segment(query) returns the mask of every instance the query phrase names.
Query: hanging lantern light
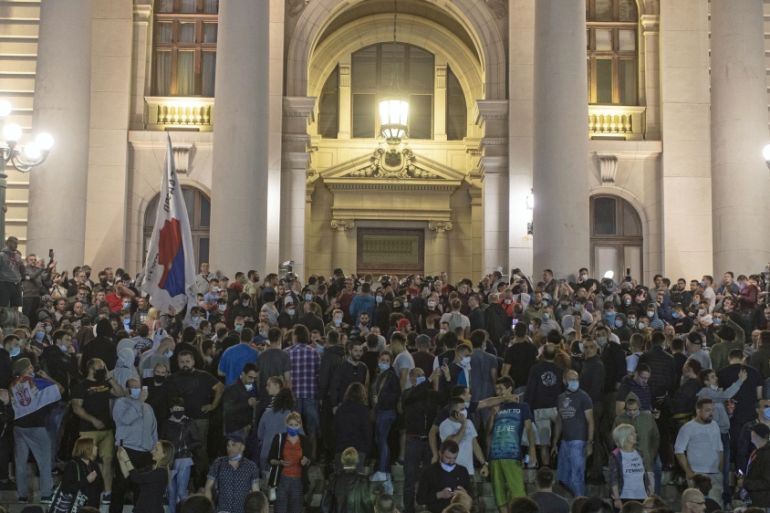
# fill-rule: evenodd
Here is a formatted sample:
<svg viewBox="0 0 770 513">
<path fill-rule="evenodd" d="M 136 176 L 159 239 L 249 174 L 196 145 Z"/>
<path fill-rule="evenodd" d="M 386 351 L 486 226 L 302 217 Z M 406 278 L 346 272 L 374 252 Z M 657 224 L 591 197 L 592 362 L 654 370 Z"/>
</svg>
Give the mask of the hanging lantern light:
<svg viewBox="0 0 770 513">
<path fill-rule="evenodd" d="M 401 98 L 385 98 L 379 102 L 379 109 L 381 133 L 389 144 L 397 144 L 407 135 L 408 123 L 409 105 L 407 101 Z"/>
</svg>

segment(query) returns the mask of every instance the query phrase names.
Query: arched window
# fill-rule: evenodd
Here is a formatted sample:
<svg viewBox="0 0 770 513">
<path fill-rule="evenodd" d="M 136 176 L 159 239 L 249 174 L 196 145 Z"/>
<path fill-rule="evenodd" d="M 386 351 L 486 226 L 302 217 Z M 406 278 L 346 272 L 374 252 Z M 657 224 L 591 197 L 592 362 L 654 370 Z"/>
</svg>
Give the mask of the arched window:
<svg viewBox="0 0 770 513">
<path fill-rule="evenodd" d="M 182 186 L 182 190 L 191 227 L 192 236 L 195 252 L 196 270 L 201 262 L 208 262 L 209 258 L 210 203 L 210 199 L 203 193 L 194 187 Z M 146 255 L 147 249 L 154 226 L 160 196 L 158 193 L 150 202 L 145 212 L 144 221 L 144 242 L 143 259 Z"/>
<path fill-rule="evenodd" d="M 413 139 L 431 139 L 433 123 L 434 55 L 413 45 L 397 43 L 381 43 L 364 48 L 352 54 L 351 70 L 352 106 L 352 137 L 357 138 L 374 138 L 378 132 L 377 100 L 396 92 L 407 97 L 409 104 L 409 137 Z"/>
<path fill-rule="evenodd" d="M 467 108 L 464 94 L 459 81 L 456 76 L 452 71 L 450 67 L 447 67 L 446 98 L 447 96 L 446 109 L 446 132 L 448 140 L 461 140 L 466 136 L 467 126 Z"/>
<path fill-rule="evenodd" d="M 638 101 L 637 88 L 637 74 L 638 64 L 637 35 L 638 17 L 636 0 L 587 0 L 588 69 L 589 103 L 598 104 L 636 105 Z"/>
<path fill-rule="evenodd" d="M 153 65 L 152 88 L 154 96 L 195 96 L 214 97 L 218 9 L 220 0 L 156 0 L 155 5 L 153 47 Z"/>
<path fill-rule="evenodd" d="M 642 252 L 643 243 L 642 225 L 639 215 L 632 205 L 623 199 L 615 196 L 602 195 L 592 197 L 590 207 L 592 268 L 597 276 L 602 276 L 606 271 L 614 271 L 616 282 L 629 273 L 637 280 L 642 280 L 643 263 Z"/>
</svg>

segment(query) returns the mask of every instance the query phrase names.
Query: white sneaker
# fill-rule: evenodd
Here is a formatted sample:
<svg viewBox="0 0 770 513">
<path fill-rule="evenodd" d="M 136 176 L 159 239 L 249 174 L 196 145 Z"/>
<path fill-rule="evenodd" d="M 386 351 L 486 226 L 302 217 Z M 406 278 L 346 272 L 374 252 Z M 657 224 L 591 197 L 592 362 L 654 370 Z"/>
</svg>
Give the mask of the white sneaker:
<svg viewBox="0 0 770 513">
<path fill-rule="evenodd" d="M 369 480 L 373 482 L 382 482 L 387 480 L 387 474 L 383 472 L 379 471 L 375 472 L 371 475 Z"/>
</svg>

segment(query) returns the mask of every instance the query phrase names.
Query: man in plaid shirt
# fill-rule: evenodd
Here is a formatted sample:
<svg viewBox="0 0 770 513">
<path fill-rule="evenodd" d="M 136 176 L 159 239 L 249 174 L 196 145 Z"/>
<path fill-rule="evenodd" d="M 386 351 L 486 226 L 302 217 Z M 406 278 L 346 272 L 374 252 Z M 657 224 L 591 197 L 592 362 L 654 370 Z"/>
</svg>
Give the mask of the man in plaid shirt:
<svg viewBox="0 0 770 513">
<path fill-rule="evenodd" d="M 320 425 L 319 405 L 317 400 L 318 376 L 320 361 L 320 357 L 315 349 L 309 345 L 310 339 L 309 332 L 304 325 L 298 324 L 293 327 L 293 345 L 287 350 L 291 363 L 291 378 L 292 388 L 296 401 L 296 409 L 302 416 L 304 430 L 309 442 L 310 455 L 307 455 L 311 460 L 315 459 L 316 436 Z"/>
</svg>

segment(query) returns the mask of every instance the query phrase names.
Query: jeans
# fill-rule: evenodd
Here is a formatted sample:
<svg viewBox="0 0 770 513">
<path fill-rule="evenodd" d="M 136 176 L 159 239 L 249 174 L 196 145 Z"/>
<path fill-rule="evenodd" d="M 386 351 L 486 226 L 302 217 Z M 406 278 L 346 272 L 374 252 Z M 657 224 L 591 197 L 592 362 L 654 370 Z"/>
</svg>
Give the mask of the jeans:
<svg viewBox="0 0 770 513">
<path fill-rule="evenodd" d="M 378 450 L 378 463 L 376 469 L 378 472 L 390 473 L 390 450 L 388 441 L 390 429 L 395 421 L 397 414 L 395 410 L 376 411 L 375 438 Z"/>
<path fill-rule="evenodd" d="M 51 444 L 51 456 L 52 466 L 55 464 L 61 440 L 62 429 L 61 431 L 62 422 L 68 407 L 68 404 L 62 401 L 60 401 L 54 405 L 50 411 L 46 423 L 46 428 Z"/>
<path fill-rule="evenodd" d="M 182 501 L 187 498 L 190 477 L 193 464 L 192 458 L 189 457 L 185 458 L 176 459 L 172 469 L 168 487 L 168 513 L 176 513 L 177 503 Z"/>
<path fill-rule="evenodd" d="M 276 501 L 274 507 L 274 513 L 302 513 L 304 504 L 304 494 L 302 482 L 302 478 L 294 477 L 281 476 L 276 491 Z"/>
<path fill-rule="evenodd" d="M 27 465 L 29 453 L 31 451 L 38 466 L 40 477 L 40 491 L 41 497 L 51 496 L 53 485 L 51 471 L 51 445 L 46 429 L 42 427 L 25 428 L 21 427 L 14 427 L 15 450 L 14 452 L 18 497 L 29 497 L 29 488 L 27 480 Z"/>
<path fill-rule="evenodd" d="M 208 451 L 207 447 L 208 441 L 208 437 L 209 419 L 206 418 L 202 419 L 193 419 L 193 422 L 199 433 L 201 438 L 201 446 L 194 450 L 193 454 L 194 466 L 194 485 L 196 489 L 204 486 L 209 465 Z"/>
<path fill-rule="evenodd" d="M 557 479 L 568 487 L 575 496 L 585 496 L 585 453 L 586 441 L 580 440 L 560 441 L 558 456 Z"/>
<path fill-rule="evenodd" d="M 406 438 L 404 460 L 404 476 L 403 493 L 404 513 L 415 513 L 415 486 L 424 469 L 430 465 L 432 455 L 427 437 L 421 438 L 420 437 L 407 435 Z"/>
</svg>

